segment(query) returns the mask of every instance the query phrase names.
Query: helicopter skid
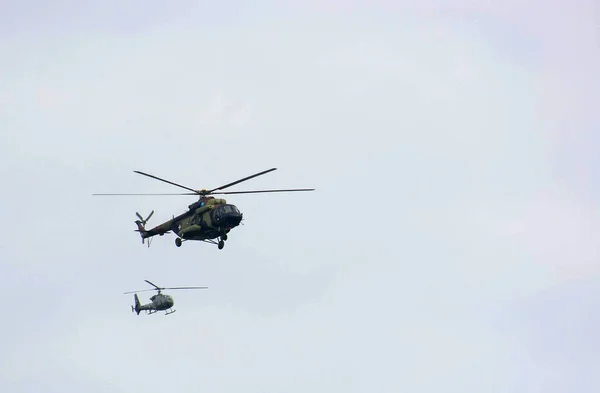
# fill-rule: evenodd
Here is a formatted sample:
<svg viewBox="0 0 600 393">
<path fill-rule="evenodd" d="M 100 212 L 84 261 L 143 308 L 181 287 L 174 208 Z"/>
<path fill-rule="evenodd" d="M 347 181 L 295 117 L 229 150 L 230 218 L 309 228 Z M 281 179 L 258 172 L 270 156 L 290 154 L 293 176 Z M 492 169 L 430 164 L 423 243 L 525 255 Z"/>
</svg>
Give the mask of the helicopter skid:
<svg viewBox="0 0 600 393">
<path fill-rule="evenodd" d="M 165 311 L 165 315 L 169 315 L 177 311 L 175 310 L 177 309 L 170 309 Z M 147 310 L 147 314 L 149 315 L 154 314 L 159 312 L 159 310 Z"/>
</svg>

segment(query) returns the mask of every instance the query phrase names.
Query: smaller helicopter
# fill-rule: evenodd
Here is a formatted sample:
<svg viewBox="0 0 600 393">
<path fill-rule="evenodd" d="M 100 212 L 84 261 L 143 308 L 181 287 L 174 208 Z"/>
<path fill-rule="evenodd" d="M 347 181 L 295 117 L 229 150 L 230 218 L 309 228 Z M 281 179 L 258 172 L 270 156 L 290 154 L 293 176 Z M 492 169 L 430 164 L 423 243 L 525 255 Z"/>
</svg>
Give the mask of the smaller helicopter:
<svg viewBox="0 0 600 393">
<path fill-rule="evenodd" d="M 137 291 L 126 292 L 123 294 L 128 294 L 135 293 L 134 298 L 135 306 L 131 305 L 132 312 L 136 311 L 137 315 L 143 310 L 147 311 L 147 314 L 153 314 L 159 311 L 165 311 L 165 315 L 173 314 L 176 310 L 172 309 L 174 302 L 173 298 L 169 295 L 162 294 L 161 291 L 167 289 L 171 290 L 178 289 L 208 289 L 208 287 L 184 287 L 162 288 L 157 286 L 148 280 L 143 280 L 156 288 Z M 136 292 L 149 291 L 153 290 L 158 290 L 157 294 L 150 297 L 151 303 L 142 305 L 139 300 L 138 296 Z"/>
</svg>

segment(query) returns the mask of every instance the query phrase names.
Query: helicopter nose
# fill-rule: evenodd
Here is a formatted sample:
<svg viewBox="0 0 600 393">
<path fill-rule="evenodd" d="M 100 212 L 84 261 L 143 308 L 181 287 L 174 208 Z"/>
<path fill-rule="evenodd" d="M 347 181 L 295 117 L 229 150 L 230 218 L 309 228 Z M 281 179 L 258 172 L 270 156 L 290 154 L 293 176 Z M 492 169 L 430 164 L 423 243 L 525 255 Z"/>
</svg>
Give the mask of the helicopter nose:
<svg viewBox="0 0 600 393">
<path fill-rule="evenodd" d="M 239 225 L 242 219 L 242 214 L 240 213 L 232 213 L 227 217 L 225 219 L 226 226 L 231 227 L 231 228 Z"/>
<path fill-rule="evenodd" d="M 217 225 L 221 227 L 225 227 L 232 228 L 237 226 L 241 223 L 242 219 L 242 214 L 236 206 L 232 205 L 223 205 L 216 208 L 213 213 L 214 220 Z"/>
</svg>

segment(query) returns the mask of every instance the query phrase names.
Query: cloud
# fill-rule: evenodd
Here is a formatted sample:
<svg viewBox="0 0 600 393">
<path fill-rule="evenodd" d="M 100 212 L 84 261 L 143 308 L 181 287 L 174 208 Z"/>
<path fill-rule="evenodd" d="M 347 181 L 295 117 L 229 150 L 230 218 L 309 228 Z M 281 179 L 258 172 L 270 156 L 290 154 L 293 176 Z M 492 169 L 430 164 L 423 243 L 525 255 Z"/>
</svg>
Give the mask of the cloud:
<svg viewBox="0 0 600 393">
<path fill-rule="evenodd" d="M 573 78 L 573 72 L 590 73 L 588 45 L 568 33 L 554 52 L 552 43 L 584 7 L 574 3 L 564 20 L 551 3 L 552 17 L 530 5 L 522 19 L 512 3 L 473 6 L 474 12 L 415 12 L 403 16 L 364 5 L 356 14 L 339 13 L 322 18 L 297 14 L 282 21 L 268 4 L 253 4 L 254 15 L 270 14 L 234 28 L 196 22 L 127 36 L 78 34 L 75 39 L 10 44 L 15 66 L 3 74 L 18 109 L 0 120 L 9 137 L 4 175 L 6 216 L 2 246 L 4 289 L 10 296 L 0 334 L 10 338 L 1 356 L 3 386 L 23 391 L 40 390 L 39 380 L 47 391 L 140 390 L 150 393 L 171 389 L 231 392 L 300 391 L 548 391 L 552 384 L 571 392 L 584 379 L 592 389 L 598 382 L 579 372 L 596 359 L 574 335 L 596 340 L 592 310 L 597 306 L 592 289 L 570 298 L 565 288 L 597 274 L 599 213 L 594 201 L 555 174 L 561 158 L 547 132 L 569 132 L 569 123 L 584 128 L 572 153 L 581 154 L 584 142 L 593 147 L 594 116 L 576 110 L 587 103 L 585 77 Z M 193 187 L 212 187 L 273 165 L 281 170 L 248 183 L 248 188 L 317 187 L 316 193 L 228 197 L 242 209 L 247 224 L 231 233 L 225 250 L 193 242 L 176 249 L 171 235 L 160 238 L 147 249 L 134 231 L 134 212 L 155 209 L 154 224 L 181 212 L 191 201 L 177 197 L 92 199 L 91 192 L 175 192 L 174 188 L 131 173 L 135 168 Z M 177 313 L 171 316 L 131 314 L 131 296 L 120 294 L 146 278 L 165 286 L 210 285 L 209 292 L 175 294 Z M 159 370 L 166 378 L 146 378 Z M 494 7 L 484 18 L 478 9 Z M 573 59 L 558 63 L 561 53 Z M 549 352 L 552 361 L 539 362 Z M 576 68 L 577 59 L 589 67 Z"/>
<path fill-rule="evenodd" d="M 72 105 L 76 102 L 76 97 L 75 92 L 64 88 L 45 86 L 39 86 L 36 90 L 34 100 L 43 111 L 63 110 Z"/>
<path fill-rule="evenodd" d="M 216 128 L 228 127 L 243 128 L 249 125 L 253 116 L 253 113 L 249 106 L 241 100 L 229 97 L 221 91 L 217 89 L 212 95 L 205 106 L 200 106 L 197 112 L 195 118 L 200 127 L 218 127 Z"/>
</svg>

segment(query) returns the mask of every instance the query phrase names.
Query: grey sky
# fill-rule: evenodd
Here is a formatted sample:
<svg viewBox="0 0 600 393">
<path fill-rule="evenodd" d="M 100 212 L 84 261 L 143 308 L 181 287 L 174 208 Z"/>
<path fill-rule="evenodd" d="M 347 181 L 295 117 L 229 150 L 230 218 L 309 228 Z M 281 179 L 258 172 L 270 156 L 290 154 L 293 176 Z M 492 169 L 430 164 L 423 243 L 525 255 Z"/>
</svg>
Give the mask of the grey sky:
<svg viewBox="0 0 600 393">
<path fill-rule="evenodd" d="M 475 2 L 409 1 L 388 2 L 312 1 L 297 5 L 272 1 L 215 5 L 196 1 L 54 2 L 7 0 L 0 5 L 0 113 L 3 228 L 0 232 L 0 271 L 6 296 L 1 327 L 0 384 L 5 392 L 157 392 L 172 391 L 249 392 L 596 392 L 600 387 L 600 319 L 599 165 L 597 160 L 599 83 L 598 5 L 591 2 L 506 1 L 496 7 Z M 146 215 L 154 208 L 153 225 L 183 211 L 193 197 L 90 197 L 92 192 L 177 192 L 172 187 L 131 173 L 140 169 L 196 188 L 213 187 L 275 165 L 279 170 L 237 188 L 316 187 L 315 193 L 238 196 L 227 199 L 243 210 L 245 223 L 231 233 L 225 249 L 190 242 L 176 249 L 172 236 L 159 237 L 147 249 L 133 230 L 136 210 Z M 177 314 L 139 317 L 129 311 L 133 298 L 121 292 L 144 288 L 144 278 L 164 286 L 209 285 L 209 291 L 173 291 Z"/>
</svg>

